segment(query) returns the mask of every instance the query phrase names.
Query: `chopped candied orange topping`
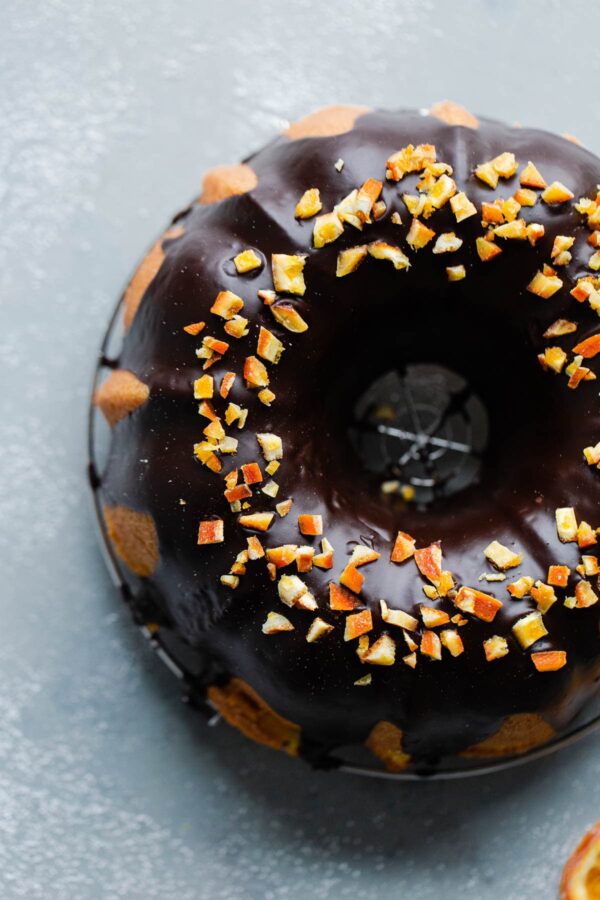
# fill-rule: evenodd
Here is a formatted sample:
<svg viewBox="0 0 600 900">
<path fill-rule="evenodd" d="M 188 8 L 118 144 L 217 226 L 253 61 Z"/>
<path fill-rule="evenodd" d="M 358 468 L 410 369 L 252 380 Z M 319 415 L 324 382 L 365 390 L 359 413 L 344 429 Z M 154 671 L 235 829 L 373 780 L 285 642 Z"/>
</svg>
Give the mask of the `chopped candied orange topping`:
<svg viewBox="0 0 600 900">
<path fill-rule="evenodd" d="M 389 608 L 386 601 L 382 599 L 380 602 L 381 613 L 383 621 L 388 624 L 397 626 L 412 632 L 416 631 L 419 625 L 418 619 L 402 610 Z"/>
<path fill-rule="evenodd" d="M 430 185 L 424 209 L 424 215 L 427 219 L 435 210 L 442 208 L 457 192 L 457 186 L 453 179 L 449 177 L 447 173 L 443 173 Z"/>
<path fill-rule="evenodd" d="M 245 484 L 252 484 L 262 482 L 263 478 L 259 465 L 255 462 L 241 465 L 242 476 Z"/>
<path fill-rule="evenodd" d="M 356 609 L 359 604 L 359 599 L 349 591 L 332 581 L 329 585 L 329 605 L 332 610 L 347 611 Z"/>
<path fill-rule="evenodd" d="M 265 557 L 265 551 L 259 539 L 254 535 L 247 538 L 248 550 L 248 554 L 250 561 Z"/>
<path fill-rule="evenodd" d="M 597 556 L 589 555 L 582 555 L 582 564 L 577 567 L 577 572 L 583 576 L 592 576 L 600 574 L 600 564 Z"/>
<path fill-rule="evenodd" d="M 525 188 L 521 188 L 516 191 L 513 198 L 522 206 L 533 207 L 537 201 L 538 195 L 532 190 Z"/>
<path fill-rule="evenodd" d="M 499 175 L 495 170 L 491 162 L 479 164 L 474 171 L 475 176 L 481 181 L 494 189 L 497 187 L 499 179 Z"/>
<path fill-rule="evenodd" d="M 334 630 L 334 626 L 326 622 L 319 617 L 316 617 L 311 624 L 306 636 L 306 641 L 312 643 Z"/>
<path fill-rule="evenodd" d="M 214 314 L 227 320 L 231 319 L 240 312 L 244 305 L 244 300 L 232 292 L 227 290 L 219 293 L 210 310 Z"/>
<path fill-rule="evenodd" d="M 257 355 L 274 364 L 278 363 L 284 348 L 282 342 L 271 332 L 262 326 L 260 328 L 257 350 Z"/>
<path fill-rule="evenodd" d="M 569 377 L 568 386 L 571 389 L 576 389 L 582 381 L 592 380 L 596 380 L 596 375 L 587 367 L 580 365 L 582 358 L 581 356 L 576 356 L 571 364 L 565 369 L 566 373 Z"/>
<path fill-rule="evenodd" d="M 314 552 L 314 548 L 312 547 L 304 546 L 297 549 L 295 558 L 298 571 L 302 573 L 311 571 L 313 562 Z"/>
<path fill-rule="evenodd" d="M 456 252 L 462 246 L 463 242 L 454 232 L 448 232 L 438 236 L 432 251 L 435 255 L 451 252 Z"/>
<path fill-rule="evenodd" d="M 587 240 L 588 244 L 589 244 L 596 249 L 600 247 L 600 234 L 598 231 L 594 231 L 588 236 Z"/>
<path fill-rule="evenodd" d="M 367 245 L 368 253 L 374 258 L 380 260 L 389 260 L 393 264 L 395 269 L 400 270 L 409 268 L 410 262 L 408 258 L 399 247 L 387 243 L 382 241 L 376 241 Z"/>
<path fill-rule="evenodd" d="M 202 545 L 220 543 L 224 541 L 224 524 L 222 519 L 212 519 L 200 521 L 199 526 L 197 544 Z"/>
<path fill-rule="evenodd" d="M 545 348 L 543 353 L 538 355 L 538 359 L 544 369 L 553 371 L 557 374 L 561 373 L 567 360 L 567 353 L 560 347 L 554 346 Z"/>
<path fill-rule="evenodd" d="M 198 409 L 199 415 L 200 415 L 213 421 L 218 418 L 212 405 L 208 400 L 203 400 L 199 405 Z"/>
<path fill-rule="evenodd" d="M 477 209 L 464 192 L 459 192 L 450 199 L 450 205 L 453 213 L 454 213 L 457 223 L 459 223 L 465 219 L 477 214 Z"/>
<path fill-rule="evenodd" d="M 377 561 L 380 557 L 379 553 L 371 548 L 358 543 L 354 548 L 350 557 L 349 564 L 358 567 Z"/>
<path fill-rule="evenodd" d="M 292 333 L 301 333 L 307 331 L 309 326 L 292 304 L 284 301 L 280 301 L 269 307 L 270 311 L 277 322 Z"/>
<path fill-rule="evenodd" d="M 259 531 L 267 531 L 274 517 L 274 514 L 270 512 L 258 512 L 249 514 L 241 515 L 238 520 L 241 526 Z"/>
<path fill-rule="evenodd" d="M 498 611 L 503 605 L 501 601 L 494 597 L 472 588 L 462 586 L 457 593 L 453 600 L 455 606 L 463 612 L 467 612 L 484 621 L 489 622 L 493 621 Z"/>
<path fill-rule="evenodd" d="M 318 188 L 311 188 L 306 190 L 298 202 L 295 209 L 295 217 L 302 219 L 310 218 L 318 213 L 322 208 L 322 204 L 320 198 L 320 193 Z"/>
<path fill-rule="evenodd" d="M 525 187 L 541 189 L 545 188 L 547 184 L 537 168 L 530 160 L 528 162 L 522 171 L 520 177 L 520 184 Z"/>
<path fill-rule="evenodd" d="M 225 491 L 224 495 L 229 503 L 235 503 L 235 502 L 252 496 L 252 491 L 247 485 L 241 484 Z"/>
<path fill-rule="evenodd" d="M 399 531 L 397 534 L 391 556 L 391 561 L 397 563 L 403 562 L 413 556 L 415 552 L 415 547 L 416 543 L 415 539 L 405 532 Z"/>
<path fill-rule="evenodd" d="M 294 626 L 286 617 L 275 612 L 268 612 L 266 621 L 262 626 L 262 631 L 265 635 L 269 635 L 294 630 Z"/>
<path fill-rule="evenodd" d="M 315 554 L 313 561 L 314 565 L 323 569 L 330 569 L 333 567 L 334 551 L 333 547 L 326 538 L 322 538 L 321 543 L 321 553 Z"/>
<path fill-rule="evenodd" d="M 293 500 L 287 499 L 276 504 L 276 508 L 277 512 L 280 517 L 284 517 L 288 515 L 290 511 L 292 506 Z"/>
<path fill-rule="evenodd" d="M 406 240 L 410 247 L 415 251 L 421 249 L 429 243 L 435 236 L 435 232 L 431 229 L 421 223 L 418 219 L 414 218 L 412 221 L 410 229 L 406 236 Z"/>
<path fill-rule="evenodd" d="M 573 353 L 581 355 L 582 357 L 586 359 L 595 357 L 600 351 L 600 331 L 577 344 L 573 349 Z"/>
<path fill-rule="evenodd" d="M 264 494 L 273 498 L 276 497 L 279 491 L 279 485 L 274 481 L 270 479 L 261 489 Z"/>
<path fill-rule="evenodd" d="M 372 622 L 372 618 L 370 610 L 364 610 L 357 613 L 350 614 L 346 619 L 345 625 L 344 640 L 349 641 L 368 633 L 372 630 L 373 626 Z"/>
<path fill-rule="evenodd" d="M 364 577 L 353 565 L 347 565 L 341 574 L 340 579 L 340 583 L 351 590 L 355 593 L 360 593 L 364 581 Z"/>
<path fill-rule="evenodd" d="M 197 335 L 203 330 L 205 326 L 205 322 L 199 322 L 195 323 L 192 323 L 188 325 L 184 326 L 184 331 L 193 336 Z"/>
<path fill-rule="evenodd" d="M 414 555 L 415 561 L 421 573 L 434 584 L 440 580 L 442 573 L 442 552 L 440 543 L 434 543 L 425 548 L 419 549 L 414 551 Z"/>
<path fill-rule="evenodd" d="M 578 526 L 577 533 L 577 543 L 580 548 L 586 548 L 597 543 L 597 535 L 596 530 L 585 521 L 581 521 Z"/>
<path fill-rule="evenodd" d="M 204 435 L 209 439 L 217 443 L 221 442 L 225 437 L 225 432 L 218 418 L 213 418 L 210 422 L 203 430 Z"/>
<path fill-rule="evenodd" d="M 224 476 L 224 480 L 227 488 L 230 489 L 235 486 L 238 482 L 238 469 L 234 469 L 228 473 Z"/>
<path fill-rule="evenodd" d="M 421 616 L 423 623 L 426 628 L 435 628 L 449 623 L 450 619 L 449 615 L 443 610 L 421 605 L 420 610 Z"/>
<path fill-rule="evenodd" d="M 374 205 L 378 200 L 383 187 L 383 183 L 377 179 L 369 178 L 363 184 L 358 191 L 356 201 L 356 212 L 359 218 L 364 222 L 370 222 L 370 216 Z"/>
<path fill-rule="evenodd" d="M 555 266 L 564 266 L 569 264 L 572 258 L 572 254 L 569 252 L 576 238 L 564 235 L 557 235 L 554 240 L 551 252 L 551 258 Z"/>
<path fill-rule="evenodd" d="M 278 585 L 278 591 L 279 599 L 286 605 L 290 607 L 295 606 L 301 609 L 312 611 L 317 608 L 316 600 L 303 581 L 297 575 L 283 575 L 279 578 Z"/>
<path fill-rule="evenodd" d="M 407 174 L 421 171 L 430 163 L 435 163 L 436 159 L 436 150 L 433 145 L 423 144 L 415 146 L 410 144 L 388 158 L 386 166 L 386 177 L 388 180 L 399 181 Z"/>
<path fill-rule="evenodd" d="M 595 290 L 593 285 L 589 279 L 585 278 L 586 279 L 579 279 L 575 287 L 571 289 L 570 294 L 572 296 L 579 302 L 583 302 L 589 299 Z"/>
<path fill-rule="evenodd" d="M 464 645 L 462 639 L 459 634 L 455 629 L 445 629 L 440 632 L 440 640 L 442 644 L 450 653 L 454 657 L 460 656 L 464 651 Z"/>
<path fill-rule="evenodd" d="M 247 249 L 234 256 L 234 263 L 236 270 L 240 275 L 258 268 L 262 267 L 263 263 L 259 255 L 252 249 Z"/>
<path fill-rule="evenodd" d="M 300 531 L 303 535 L 314 536 L 322 535 L 323 530 L 322 515 L 300 514 L 298 517 L 298 526 Z"/>
<path fill-rule="evenodd" d="M 543 621 L 541 612 L 535 611 L 525 616 L 520 619 L 513 625 L 512 630 L 522 649 L 527 649 L 534 643 L 541 638 L 547 635 L 548 633 Z"/>
<path fill-rule="evenodd" d="M 441 642 L 440 638 L 435 632 L 428 630 L 424 630 L 421 638 L 420 649 L 421 654 L 432 660 L 437 661 L 441 660 L 442 656 Z"/>
<path fill-rule="evenodd" d="M 538 672 L 549 672 L 556 671 L 567 665 L 567 655 L 566 651 L 542 651 L 532 653 L 531 658 L 535 667 Z"/>
<path fill-rule="evenodd" d="M 505 223 L 494 228 L 495 235 L 501 238 L 506 239 L 527 240 L 527 234 L 525 219 L 520 218 Z"/>
<path fill-rule="evenodd" d="M 585 459 L 588 465 L 600 467 L 600 441 L 595 445 L 584 448 L 583 453 Z"/>
<path fill-rule="evenodd" d="M 264 458 L 268 462 L 282 459 L 283 455 L 283 447 L 281 438 L 279 436 L 272 433 L 257 433 L 256 437 L 263 453 Z"/>
<path fill-rule="evenodd" d="M 536 603 L 538 610 L 542 613 L 547 612 L 553 604 L 557 601 L 557 597 L 553 587 L 538 580 L 531 589 L 531 597 Z"/>
<path fill-rule="evenodd" d="M 449 282 L 456 282 L 462 280 L 466 277 L 466 270 L 464 265 L 457 265 L 459 266 L 446 267 L 446 271 Z"/>
<path fill-rule="evenodd" d="M 527 237 L 531 245 L 534 247 L 538 240 L 544 236 L 545 232 L 545 227 L 541 224 L 535 223 L 531 223 L 527 225 Z"/>
<path fill-rule="evenodd" d="M 283 254 L 273 254 L 271 256 L 273 281 L 276 291 L 304 296 L 306 288 L 303 271 L 305 266 L 305 260 L 304 256 Z"/>
<path fill-rule="evenodd" d="M 225 399 L 227 398 L 230 392 L 236 377 L 235 373 L 231 372 L 227 372 L 223 377 L 221 384 L 219 393 L 222 398 Z"/>
<path fill-rule="evenodd" d="M 483 551 L 485 556 L 494 566 L 503 571 L 520 565 L 522 561 L 522 555 L 516 553 L 503 545 L 497 541 L 492 541 Z"/>
<path fill-rule="evenodd" d="M 268 562 L 274 564 L 276 568 L 282 568 L 287 566 L 294 562 L 298 545 L 292 544 L 278 546 L 277 547 L 267 548 L 266 553 Z"/>
<path fill-rule="evenodd" d="M 269 378 L 267 370 L 263 363 L 256 356 L 251 356 L 246 358 L 244 366 L 244 378 L 250 387 L 266 387 L 269 383 Z"/>
<path fill-rule="evenodd" d="M 577 538 L 577 522 L 574 510 L 571 506 L 566 508 L 558 508 L 555 514 L 558 537 L 562 543 L 575 541 Z"/>
<path fill-rule="evenodd" d="M 563 284 L 562 280 L 557 276 L 553 275 L 549 276 L 540 271 L 538 271 L 527 287 L 527 290 L 545 299 L 549 298 L 562 288 Z"/>
<path fill-rule="evenodd" d="M 194 399 L 210 399 L 213 397 L 214 389 L 214 381 L 212 376 L 208 375 L 204 375 L 194 381 Z"/>
<path fill-rule="evenodd" d="M 343 277 L 354 272 L 366 257 L 368 253 L 366 244 L 343 250 L 338 254 L 336 270 L 336 277 Z"/>
<path fill-rule="evenodd" d="M 576 585 L 575 592 L 575 605 L 579 608 L 586 608 L 595 605 L 598 601 L 598 596 L 592 587 L 589 581 L 583 580 Z"/>
<path fill-rule="evenodd" d="M 569 320 L 562 319 L 558 319 L 547 328 L 542 337 L 549 339 L 549 338 L 560 337 L 576 331 L 577 329 L 577 325 Z"/>
<path fill-rule="evenodd" d="M 395 661 L 396 645 L 394 641 L 389 635 L 384 633 L 375 641 L 363 655 L 362 660 L 365 664 L 387 666 L 393 665 Z"/>
<path fill-rule="evenodd" d="M 595 271 L 600 270 L 600 251 L 597 250 L 590 258 L 587 263 L 588 267 Z"/>
<path fill-rule="evenodd" d="M 211 351 L 220 355 L 224 355 L 228 350 L 230 345 L 222 340 L 208 336 L 203 339 L 203 344 L 208 347 Z"/>
<path fill-rule="evenodd" d="M 567 585 L 570 574 L 570 570 L 568 566 L 564 565 L 550 565 L 548 571 L 548 575 L 547 579 L 549 586 L 566 587 Z"/>
<path fill-rule="evenodd" d="M 508 585 L 507 589 L 513 598 L 518 599 L 522 599 L 530 593 L 534 583 L 534 579 L 528 576 L 522 576 L 513 583 Z"/>
<path fill-rule="evenodd" d="M 232 589 L 236 589 L 239 585 L 239 576 L 232 574 L 228 574 L 220 576 L 220 583 Z"/>
<path fill-rule="evenodd" d="M 478 237 L 476 240 L 476 247 L 479 258 L 484 262 L 490 261 L 502 253 L 502 249 L 499 246 L 483 237 Z"/>
<path fill-rule="evenodd" d="M 483 646 L 486 659 L 489 662 L 499 659 L 505 656 L 509 653 L 509 648 L 506 639 L 501 636 L 495 635 L 483 641 Z"/>
<path fill-rule="evenodd" d="M 224 329 L 227 334 L 237 339 L 244 337 L 248 334 L 248 319 L 238 315 L 236 315 L 232 318 L 225 322 Z"/>
<path fill-rule="evenodd" d="M 381 200 L 377 200 L 373 205 L 372 215 L 375 220 L 379 220 L 385 213 L 387 209 L 385 202 Z"/>
<path fill-rule="evenodd" d="M 492 203 L 486 202 L 482 202 L 482 222 L 483 226 L 490 225 L 502 224 L 505 220 L 500 200 L 496 200 Z"/>
<path fill-rule="evenodd" d="M 503 152 L 492 160 L 491 161 L 491 165 L 501 178 L 507 179 L 513 176 L 519 167 L 514 154 L 510 152 Z"/>
<path fill-rule="evenodd" d="M 328 244 L 333 242 L 342 235 L 344 231 L 344 227 L 343 223 L 336 212 L 330 212 L 317 217 L 314 224 L 313 233 L 313 243 L 315 248 L 319 249 Z"/>
<path fill-rule="evenodd" d="M 565 185 L 558 181 L 553 181 L 543 192 L 541 196 L 544 202 L 550 205 L 556 205 L 567 201 L 573 199 L 574 195 Z"/>
</svg>

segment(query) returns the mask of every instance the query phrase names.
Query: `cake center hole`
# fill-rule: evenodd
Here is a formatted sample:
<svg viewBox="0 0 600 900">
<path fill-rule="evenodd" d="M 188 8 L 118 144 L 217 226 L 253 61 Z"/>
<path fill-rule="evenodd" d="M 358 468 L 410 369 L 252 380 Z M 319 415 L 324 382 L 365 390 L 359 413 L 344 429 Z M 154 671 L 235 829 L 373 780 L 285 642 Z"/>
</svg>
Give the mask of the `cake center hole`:
<svg viewBox="0 0 600 900">
<path fill-rule="evenodd" d="M 478 481 L 482 454 L 488 441 L 489 421 L 485 406 L 464 377 L 441 365 L 416 364 L 381 375 L 363 392 L 354 408 L 354 420 L 350 429 L 351 440 L 366 470 L 380 479 L 383 494 L 422 504 L 453 495 Z"/>
</svg>

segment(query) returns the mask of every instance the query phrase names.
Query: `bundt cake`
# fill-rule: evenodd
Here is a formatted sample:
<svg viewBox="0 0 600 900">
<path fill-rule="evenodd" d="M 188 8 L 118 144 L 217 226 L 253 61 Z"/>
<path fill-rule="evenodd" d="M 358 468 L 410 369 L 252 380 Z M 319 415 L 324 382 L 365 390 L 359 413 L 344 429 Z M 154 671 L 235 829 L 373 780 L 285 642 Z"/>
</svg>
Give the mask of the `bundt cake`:
<svg viewBox="0 0 600 900">
<path fill-rule="evenodd" d="M 209 703 L 250 738 L 322 765 L 332 764 L 346 745 L 366 745 L 392 771 L 452 759 L 520 754 L 563 731 L 596 690 L 600 672 L 598 523 L 600 436 L 595 357 L 600 351 L 600 160 L 571 139 L 476 117 L 454 104 L 442 102 L 428 111 L 383 112 L 354 106 L 325 109 L 299 121 L 243 163 L 208 172 L 199 199 L 178 215 L 140 264 L 122 298 L 124 342 L 94 397 L 111 428 L 109 453 L 97 489 L 107 536 L 127 575 L 129 601 L 135 618 L 180 654 Z"/>
</svg>

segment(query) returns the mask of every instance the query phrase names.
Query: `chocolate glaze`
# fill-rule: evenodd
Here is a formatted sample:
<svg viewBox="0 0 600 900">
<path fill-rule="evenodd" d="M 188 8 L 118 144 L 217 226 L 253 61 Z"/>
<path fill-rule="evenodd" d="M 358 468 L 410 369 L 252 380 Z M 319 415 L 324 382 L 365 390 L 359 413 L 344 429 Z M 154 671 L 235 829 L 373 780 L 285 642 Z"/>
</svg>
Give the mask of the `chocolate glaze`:
<svg viewBox="0 0 600 900">
<path fill-rule="evenodd" d="M 512 150 L 521 164 L 533 160 L 548 182 L 559 179 L 578 196 L 595 196 L 600 164 L 594 155 L 557 136 L 482 120 L 478 130 L 449 125 L 416 112 L 375 112 L 360 117 L 352 131 L 341 136 L 290 141 L 282 137 L 248 159 L 259 180 L 255 190 L 211 206 L 194 205 L 177 217 L 186 234 L 165 244 L 166 261 L 145 294 L 118 361 L 151 387 L 150 401 L 116 426 L 102 486 L 102 502 L 123 504 L 152 514 L 158 531 L 161 562 L 150 582 L 154 617 L 199 660 L 208 655 L 222 671 L 244 678 L 277 712 L 301 725 L 307 755 L 346 743 L 362 742 L 379 719 L 391 720 L 405 732 L 404 746 L 418 761 L 457 752 L 495 732 L 507 714 L 539 711 L 560 731 L 589 698 L 600 675 L 599 606 L 572 611 L 557 602 L 544 617 L 550 634 L 533 648 L 568 650 L 567 668 L 540 675 L 510 634 L 513 622 L 536 607 L 532 600 L 511 601 L 504 584 L 477 584 L 478 576 L 488 569 L 481 550 L 494 538 L 524 554 L 523 565 L 508 576 L 526 574 L 544 580 L 550 563 L 579 564 L 578 545 L 558 542 L 554 519 L 555 508 L 573 505 L 579 518 L 598 526 L 599 474 L 583 462 L 582 448 L 599 440 L 598 382 L 568 390 L 566 377 L 543 373 L 535 356 L 546 345 L 541 333 L 559 316 L 580 322 L 578 332 L 556 341 L 567 349 L 598 328 L 597 316 L 567 293 L 575 279 L 588 273 L 588 230 L 569 202 L 554 209 L 540 202 L 522 212 L 527 221 L 542 222 L 547 232 L 533 249 L 528 242 L 506 241 L 502 256 L 484 265 L 475 254 L 475 237 L 482 234 L 479 214 L 457 225 L 448 205 L 427 221 L 436 232 L 455 231 L 465 242 L 456 254 L 433 256 L 430 247 L 410 255 L 411 270 L 396 272 L 390 263 L 368 259 L 351 277 L 334 278 L 338 250 L 378 238 L 403 247 L 410 219 L 400 194 L 415 192 L 416 174 L 383 186 L 387 214 L 361 234 L 348 225 L 341 239 L 318 251 L 311 247 L 313 222 L 294 219 L 294 205 L 307 187 L 319 187 L 325 212 L 368 177 L 383 179 L 387 157 L 409 143 L 434 143 L 438 159 L 452 164 L 457 185 L 476 204 L 515 192 L 518 175 L 491 190 L 471 175 L 475 164 Z M 277 400 L 267 409 L 238 377 L 229 399 L 251 409 L 245 430 L 227 429 L 240 440 L 237 457 L 224 458 L 224 472 L 243 462 L 263 460 L 254 434 L 271 430 L 283 438 L 284 458 L 276 477 L 282 498 L 295 499 L 289 517 L 275 520 L 263 544 L 311 543 L 296 530 L 299 512 L 322 514 L 325 534 L 336 550 L 334 568 L 302 576 L 319 601 L 320 614 L 337 628 L 315 645 L 304 640 L 312 615 L 282 606 L 263 562 L 251 563 L 236 592 L 218 584 L 247 540 L 223 496 L 224 481 L 194 460 L 192 448 L 207 421 L 199 417 L 190 386 L 203 372 L 193 350 L 201 343 L 182 331 L 184 324 L 205 319 L 206 332 L 229 340 L 231 350 L 211 371 L 218 385 L 225 371 L 242 372 L 244 358 L 254 352 L 261 323 L 281 338 L 286 348 L 279 366 L 268 366 Z M 489 409 L 491 433 L 479 484 L 419 511 L 384 498 L 355 457 L 346 432 L 357 396 L 378 374 L 414 361 L 443 363 L 466 377 Z M 338 579 L 356 540 L 375 547 L 383 557 L 365 568 L 364 602 L 373 612 L 376 636 L 382 631 L 378 598 L 412 612 L 425 598 L 414 561 L 398 566 L 387 561 L 398 528 L 413 534 L 420 546 L 441 539 L 445 563 L 458 581 L 498 596 L 505 604 L 491 626 L 473 619 L 460 630 L 466 653 L 434 663 L 421 657 L 415 672 L 401 663 L 402 639 L 397 628 L 398 658 L 393 668 L 364 667 L 343 637 L 344 614 L 327 609 L 327 584 Z M 297 336 L 278 326 L 255 292 L 272 287 L 270 265 L 243 277 L 235 273 L 232 256 L 251 246 L 269 262 L 271 253 L 306 253 L 306 295 L 293 301 L 311 328 Z M 532 276 L 547 261 L 556 234 L 575 234 L 572 263 L 560 272 L 566 286 L 548 301 L 525 291 Z M 219 289 L 242 295 L 252 331 L 245 340 L 228 339 L 209 309 Z M 224 544 L 197 547 L 198 520 L 215 515 L 225 520 Z M 265 637 L 260 630 L 269 609 L 283 612 L 297 628 L 293 633 Z M 510 655 L 491 664 L 485 661 L 481 642 L 493 634 L 508 635 Z M 449 285 L 444 266 L 464 263 L 467 279 Z M 256 492 L 252 509 L 273 509 L 275 501 Z M 352 685 L 367 670 L 374 675 L 370 687 Z M 402 214 L 402 227 L 389 220 L 394 209 Z M 432 604 L 456 613 L 449 599 Z M 333 167 L 339 156 L 345 161 L 341 173 Z"/>
</svg>

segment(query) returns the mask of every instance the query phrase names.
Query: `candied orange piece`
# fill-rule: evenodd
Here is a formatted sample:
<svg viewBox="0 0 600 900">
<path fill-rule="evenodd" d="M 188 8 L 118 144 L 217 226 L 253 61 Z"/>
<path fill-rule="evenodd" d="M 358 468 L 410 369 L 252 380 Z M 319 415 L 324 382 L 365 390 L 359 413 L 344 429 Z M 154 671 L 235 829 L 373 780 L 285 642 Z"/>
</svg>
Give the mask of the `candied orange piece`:
<svg viewBox="0 0 600 900">
<path fill-rule="evenodd" d="M 573 349 L 573 353 L 580 355 L 585 358 L 588 359 L 593 357 L 600 353 L 600 332 L 589 337 L 576 345 Z"/>
<path fill-rule="evenodd" d="M 397 535 L 391 555 L 391 562 L 400 563 L 414 555 L 415 549 L 415 539 L 405 532 L 399 531 Z"/>
<path fill-rule="evenodd" d="M 565 865 L 561 881 L 560 894 L 561 900 L 597 900 L 600 896 L 600 822 L 597 822 L 585 835 Z"/>
<path fill-rule="evenodd" d="M 329 586 L 329 604 L 331 609 L 336 610 L 350 611 L 356 609 L 359 604 L 359 600 L 346 589 L 333 582 Z"/>
</svg>

